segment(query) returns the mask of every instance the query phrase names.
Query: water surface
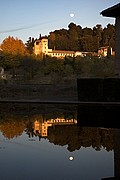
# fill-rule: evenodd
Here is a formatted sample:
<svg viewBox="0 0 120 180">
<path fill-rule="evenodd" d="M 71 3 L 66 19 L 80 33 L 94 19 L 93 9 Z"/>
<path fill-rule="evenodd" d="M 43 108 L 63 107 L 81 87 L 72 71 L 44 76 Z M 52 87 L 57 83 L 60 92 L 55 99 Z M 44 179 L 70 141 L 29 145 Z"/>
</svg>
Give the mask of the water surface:
<svg viewBox="0 0 120 180">
<path fill-rule="evenodd" d="M 3 111 L 0 113 L 1 117 L 0 122 L 0 180 L 38 180 L 42 179 L 49 180 L 101 180 L 102 178 L 115 177 L 117 173 L 114 166 L 117 161 L 115 158 L 115 152 L 120 153 L 117 148 L 118 146 L 120 134 L 119 129 L 113 128 L 100 127 L 80 126 L 80 119 L 78 119 L 78 111 L 77 107 L 57 106 L 57 104 L 55 108 L 43 105 L 45 106 L 39 107 L 30 107 L 25 111 L 21 110 L 21 108 L 16 110 L 7 112 Z"/>
</svg>

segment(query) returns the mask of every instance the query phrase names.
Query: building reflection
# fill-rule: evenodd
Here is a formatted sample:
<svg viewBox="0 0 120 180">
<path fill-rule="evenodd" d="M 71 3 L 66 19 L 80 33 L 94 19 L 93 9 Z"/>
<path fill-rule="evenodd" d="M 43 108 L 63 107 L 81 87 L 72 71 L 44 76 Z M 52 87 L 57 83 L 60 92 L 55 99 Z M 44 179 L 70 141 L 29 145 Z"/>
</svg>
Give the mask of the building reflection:
<svg viewBox="0 0 120 180">
<path fill-rule="evenodd" d="M 52 126 L 57 126 L 57 125 L 61 126 L 64 125 L 68 125 L 77 124 L 77 120 L 75 119 L 67 119 L 63 118 L 49 119 L 45 120 L 44 117 L 42 122 L 38 120 L 35 120 L 33 127 L 34 131 L 34 134 L 37 135 L 41 136 L 42 137 L 47 137 L 48 135 L 48 128 Z"/>
</svg>

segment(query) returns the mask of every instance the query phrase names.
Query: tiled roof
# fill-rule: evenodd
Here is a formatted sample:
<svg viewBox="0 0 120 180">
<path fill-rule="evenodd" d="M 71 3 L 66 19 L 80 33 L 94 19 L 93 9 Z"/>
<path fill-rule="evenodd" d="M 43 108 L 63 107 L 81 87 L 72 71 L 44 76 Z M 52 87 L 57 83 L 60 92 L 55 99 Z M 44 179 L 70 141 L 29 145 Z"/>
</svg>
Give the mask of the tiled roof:
<svg viewBox="0 0 120 180">
<path fill-rule="evenodd" d="M 118 4 L 104 10 L 99 14 L 102 14 L 103 16 L 110 17 L 120 17 L 120 3 L 118 3 Z"/>
</svg>

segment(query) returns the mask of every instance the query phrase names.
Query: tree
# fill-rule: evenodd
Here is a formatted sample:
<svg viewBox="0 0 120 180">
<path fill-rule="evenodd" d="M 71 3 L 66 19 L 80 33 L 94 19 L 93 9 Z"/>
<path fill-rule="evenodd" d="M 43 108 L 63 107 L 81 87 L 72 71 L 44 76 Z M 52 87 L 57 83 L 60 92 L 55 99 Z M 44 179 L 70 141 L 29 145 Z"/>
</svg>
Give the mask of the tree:
<svg viewBox="0 0 120 180">
<path fill-rule="evenodd" d="M 29 37 L 28 41 L 25 43 L 26 48 L 29 54 L 32 54 L 33 52 L 34 42 L 34 38 Z"/>
<path fill-rule="evenodd" d="M 1 45 L 1 49 L 2 49 L 4 54 L 20 55 L 24 55 L 26 51 L 25 50 L 25 46 L 22 41 L 17 38 L 16 39 L 13 37 L 9 36 L 8 38 L 4 39 Z"/>
<path fill-rule="evenodd" d="M 99 47 L 104 46 L 108 46 L 108 45 L 114 49 L 115 43 L 115 27 L 112 25 L 108 24 L 107 26 L 108 27 L 103 29 L 101 24 L 97 24 L 93 29 L 87 27 L 83 28 L 79 25 L 77 25 L 72 22 L 68 25 L 68 30 L 64 29 L 56 30 L 54 32 L 50 32 L 50 35 L 48 36 L 49 42 L 49 48 L 62 50 L 66 50 L 81 51 L 98 52 Z"/>
<path fill-rule="evenodd" d="M 55 33 L 54 32 L 50 32 L 50 35 L 48 36 L 49 42 L 48 40 L 49 46 L 50 48 L 54 49 L 56 37 L 55 38 Z"/>
<path fill-rule="evenodd" d="M 92 36 L 88 36 L 90 35 L 83 37 L 81 43 L 82 50 L 85 52 L 87 51 L 88 52 L 93 52 L 94 51 L 93 46 L 94 46 L 94 42 Z"/>
<path fill-rule="evenodd" d="M 27 79 L 33 79 L 34 77 L 40 69 L 41 68 L 39 68 L 41 64 L 40 65 L 41 62 L 35 59 L 33 58 L 35 57 L 30 56 L 26 56 L 26 58 L 25 56 L 21 62 L 21 67 L 24 73 L 25 79 L 27 76 Z"/>
<path fill-rule="evenodd" d="M 96 39 L 96 43 L 97 51 L 101 45 L 102 47 L 102 38 L 103 32 L 102 25 L 98 24 L 94 27 L 93 28 L 93 39 Z"/>
<path fill-rule="evenodd" d="M 53 32 L 51 32 L 48 38 L 49 40 L 49 47 L 53 49 L 66 50 L 68 50 L 69 45 L 68 38 L 68 34 L 67 30 L 63 29 L 59 29 L 61 30 L 56 30 Z"/>
<path fill-rule="evenodd" d="M 4 39 L 1 45 L 1 48 L 4 56 L 3 56 L 2 60 L 2 64 L 3 64 L 5 68 L 10 69 L 12 69 L 12 74 L 14 78 L 16 73 L 15 71 L 17 70 L 15 69 L 18 68 L 20 64 L 21 59 L 26 53 L 25 46 L 22 41 L 17 38 L 16 39 L 13 37 L 9 36 L 8 38 Z"/>
<path fill-rule="evenodd" d="M 105 46 L 109 46 L 113 48 L 114 50 L 115 46 L 114 48 L 115 44 L 115 26 L 114 26 L 110 24 L 109 25 L 108 23 L 107 28 L 104 28 L 103 33 L 103 45 Z"/>
<path fill-rule="evenodd" d="M 68 28 L 69 38 L 69 50 L 75 50 L 75 51 L 79 50 L 79 42 L 81 30 L 81 27 L 80 26 L 76 26 L 76 24 L 72 23 L 71 22 L 68 26 L 69 30 Z"/>
</svg>

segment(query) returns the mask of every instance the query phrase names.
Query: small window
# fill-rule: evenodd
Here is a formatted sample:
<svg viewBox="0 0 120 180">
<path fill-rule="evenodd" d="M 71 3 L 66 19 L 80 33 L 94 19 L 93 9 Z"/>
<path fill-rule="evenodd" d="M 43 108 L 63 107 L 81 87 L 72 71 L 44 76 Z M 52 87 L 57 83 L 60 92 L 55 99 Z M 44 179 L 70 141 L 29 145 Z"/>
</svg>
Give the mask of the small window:
<svg viewBox="0 0 120 180">
<path fill-rule="evenodd" d="M 36 45 L 39 45 L 39 42 L 36 42 Z"/>
</svg>

